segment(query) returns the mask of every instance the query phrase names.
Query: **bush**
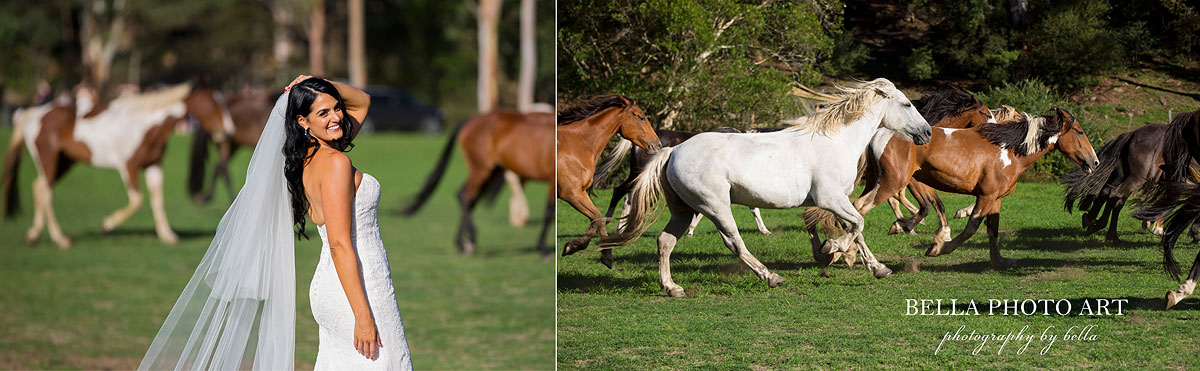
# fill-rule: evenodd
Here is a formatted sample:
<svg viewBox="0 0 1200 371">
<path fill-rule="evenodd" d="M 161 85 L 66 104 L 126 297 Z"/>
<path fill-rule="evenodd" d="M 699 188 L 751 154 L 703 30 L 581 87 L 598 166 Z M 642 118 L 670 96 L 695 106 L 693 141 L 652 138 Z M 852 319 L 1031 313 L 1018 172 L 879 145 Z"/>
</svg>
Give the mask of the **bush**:
<svg viewBox="0 0 1200 371">
<path fill-rule="evenodd" d="M 911 54 L 903 59 L 909 77 L 915 80 L 922 81 L 931 79 L 936 73 L 936 65 L 933 59 L 931 50 L 928 45 L 914 49 Z"/>
</svg>

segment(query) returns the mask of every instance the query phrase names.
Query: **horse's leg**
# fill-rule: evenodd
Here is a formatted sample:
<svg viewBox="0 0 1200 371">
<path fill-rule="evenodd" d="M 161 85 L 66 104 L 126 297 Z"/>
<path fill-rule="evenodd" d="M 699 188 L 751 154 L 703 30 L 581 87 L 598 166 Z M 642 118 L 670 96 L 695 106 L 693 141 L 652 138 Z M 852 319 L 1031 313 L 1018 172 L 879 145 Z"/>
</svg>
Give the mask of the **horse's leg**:
<svg viewBox="0 0 1200 371">
<path fill-rule="evenodd" d="M 683 214 L 677 214 L 673 211 L 671 217 L 663 231 L 658 238 L 659 263 L 660 285 L 663 293 L 673 297 L 682 297 L 686 296 L 684 289 L 673 281 L 670 271 L 670 255 L 678 240 L 683 233 L 691 217 Z"/>
<path fill-rule="evenodd" d="M 607 217 L 611 218 L 618 203 L 624 200 L 623 205 L 622 217 L 627 216 L 630 204 L 626 197 L 630 191 L 635 178 L 631 176 L 630 178 L 616 187 L 614 189 L 610 199 L 610 203 L 607 210 L 604 215 Z M 624 223 L 623 219 L 620 223 L 622 227 Z"/>
<path fill-rule="evenodd" d="M 901 232 L 911 234 L 915 234 L 915 227 L 919 222 L 923 221 L 930 211 L 932 202 L 932 197 L 936 197 L 936 192 L 931 188 L 915 180 L 912 180 L 908 183 L 907 187 L 917 201 L 920 206 L 917 212 L 908 218 L 902 218 L 896 221 L 889 230 L 889 234 L 899 233 Z"/>
<path fill-rule="evenodd" d="M 726 246 L 744 262 L 757 276 L 771 287 L 776 287 L 785 279 L 770 271 L 748 251 L 741 237 L 732 214 L 731 205 L 727 202 L 713 202 L 720 205 L 706 205 L 707 215 L 716 226 Z"/>
<path fill-rule="evenodd" d="M 864 210 L 868 212 L 875 204 L 864 205 L 860 208 L 856 208 L 847 198 L 835 197 L 832 203 L 819 202 L 818 206 L 822 207 L 836 215 L 846 226 L 847 234 L 838 239 L 842 241 L 831 244 L 827 241 L 821 253 L 829 253 L 836 250 L 850 253 L 852 249 L 856 256 L 861 250 L 867 266 L 877 278 L 882 278 L 893 273 L 887 267 L 877 261 L 867 247 L 861 234 L 864 226 L 864 219 L 859 210 Z M 847 257 L 848 262 L 853 261 Z"/>
<path fill-rule="evenodd" d="M 234 189 L 231 176 L 228 170 L 230 160 L 233 153 L 237 150 L 238 146 L 235 142 L 229 141 L 228 150 L 222 154 L 223 158 L 219 163 L 219 170 L 227 191 L 228 196 L 231 200 L 235 198 L 237 194 Z M 211 188 L 213 193 L 215 193 L 216 184 L 213 184 Z"/>
<path fill-rule="evenodd" d="M 44 228 L 46 219 L 45 211 L 47 208 L 44 201 L 46 196 L 43 194 L 47 192 L 44 188 L 43 184 L 47 182 L 43 175 L 39 174 L 32 183 L 32 187 L 34 198 L 34 211 L 33 223 L 26 233 L 26 242 L 31 245 L 34 244 Z"/>
<path fill-rule="evenodd" d="M 1109 217 L 1116 203 L 1116 198 L 1102 198 L 1095 203 L 1099 206 L 1092 208 L 1095 209 L 1100 206 L 1104 206 L 1099 211 L 1097 215 L 1098 219 L 1093 220 L 1090 226 L 1085 230 L 1084 234 L 1089 235 L 1093 234 L 1105 228 L 1109 222 Z"/>
<path fill-rule="evenodd" d="M 926 186 L 928 191 L 927 196 L 929 199 L 929 203 L 938 217 L 939 225 L 938 230 L 935 234 L 935 239 L 943 241 L 949 241 L 952 239 L 951 235 L 952 233 L 946 215 L 945 205 L 936 192 L 930 187 Z"/>
<path fill-rule="evenodd" d="M 1179 287 L 1177 291 L 1168 291 L 1166 295 L 1166 309 L 1169 309 L 1187 297 L 1193 294 L 1198 279 L 1200 279 L 1200 253 L 1198 253 L 1196 260 L 1195 260 L 1187 278 Z"/>
<path fill-rule="evenodd" d="M 494 167 L 473 166 L 468 157 L 469 175 L 466 182 L 457 194 L 462 214 L 460 220 L 460 227 L 456 235 L 456 242 L 462 255 L 468 256 L 473 255 L 476 248 L 475 242 L 476 233 L 472 218 L 471 213 L 478 200 L 483 188 L 489 180 Z"/>
<path fill-rule="evenodd" d="M 156 232 L 161 241 L 169 245 L 173 245 L 178 242 L 178 237 L 171 228 L 164 208 L 163 191 L 163 172 L 160 164 L 155 164 L 150 166 L 145 169 L 145 177 L 150 199 L 150 203 L 155 222 Z"/>
<path fill-rule="evenodd" d="M 571 189 L 562 192 L 559 196 L 578 211 L 588 217 L 590 221 L 589 227 L 581 237 L 568 241 L 564 247 L 563 255 L 569 255 L 587 248 L 590 243 L 591 239 L 597 236 L 602 236 L 602 232 L 605 232 L 605 219 L 601 217 L 599 210 L 596 208 L 584 190 L 578 189 Z M 612 258 L 611 251 L 605 248 L 602 252 L 601 262 L 610 268 L 612 267 Z M 604 251 L 608 251 L 607 255 Z"/>
<path fill-rule="evenodd" d="M 104 219 L 101 228 L 102 233 L 110 232 L 123 223 L 140 208 L 142 201 L 142 195 L 139 189 L 139 183 L 136 177 L 138 169 L 132 166 L 127 166 L 118 169 L 122 180 L 127 192 L 129 202 L 126 206 L 115 211 Z"/>
<path fill-rule="evenodd" d="M 688 226 L 687 233 L 688 236 L 693 236 L 695 228 L 698 226 L 699 222 L 703 219 L 703 215 L 697 212 L 692 218 Z"/>
<path fill-rule="evenodd" d="M 511 191 L 509 213 L 509 222 L 512 227 L 521 227 L 525 226 L 528 220 L 529 212 L 529 207 L 524 192 L 520 176 L 510 170 L 505 170 L 504 175 L 505 180 Z"/>
<path fill-rule="evenodd" d="M 1127 199 L 1122 198 L 1116 198 L 1114 197 L 1110 206 L 1108 215 L 1109 221 L 1109 227 L 1106 233 L 1106 242 L 1113 245 L 1120 244 L 1121 242 L 1117 233 L 1117 227 L 1119 215 Z"/>
<path fill-rule="evenodd" d="M 992 207 L 992 212 L 987 214 L 985 222 L 989 239 L 989 256 L 991 265 L 995 269 L 1011 268 L 1016 265 L 1014 260 L 1002 257 L 1000 253 L 1000 247 L 998 239 L 999 209 L 999 202 Z"/>
<path fill-rule="evenodd" d="M 752 207 L 750 210 L 756 222 L 759 231 L 764 235 L 768 235 L 768 236 L 772 234 L 768 228 L 765 225 L 759 208 Z"/>
<path fill-rule="evenodd" d="M 963 231 L 953 239 L 949 241 L 943 241 L 939 239 L 935 239 L 934 244 L 925 252 L 926 256 L 937 256 L 950 253 L 974 235 L 985 216 L 981 210 L 985 210 L 990 205 L 995 202 L 994 198 L 987 198 L 978 195 L 972 215 Z"/>
<path fill-rule="evenodd" d="M 45 177 L 40 177 L 35 182 L 35 202 L 39 203 L 43 213 L 43 217 L 48 227 L 50 238 L 58 245 L 60 249 L 69 249 L 72 243 L 61 230 L 53 208 L 52 195 L 52 182 Z M 42 227 L 38 226 L 36 233 L 31 233 L 34 238 L 39 234 Z M 30 232 L 34 232 L 31 228 Z"/>
<path fill-rule="evenodd" d="M 543 255 L 543 259 L 547 260 L 552 257 L 552 250 L 546 242 L 546 237 L 550 226 L 555 217 L 555 204 L 556 200 L 554 192 L 552 188 L 548 193 L 548 198 L 543 223 L 543 227 L 540 234 L 537 247 L 539 252 Z"/>
</svg>

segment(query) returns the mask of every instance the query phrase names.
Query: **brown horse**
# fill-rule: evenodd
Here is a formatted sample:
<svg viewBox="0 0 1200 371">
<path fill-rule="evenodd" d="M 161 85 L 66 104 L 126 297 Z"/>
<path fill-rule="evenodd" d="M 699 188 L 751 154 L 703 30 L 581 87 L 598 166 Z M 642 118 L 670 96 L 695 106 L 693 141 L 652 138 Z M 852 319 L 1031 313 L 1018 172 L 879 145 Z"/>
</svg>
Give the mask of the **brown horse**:
<svg viewBox="0 0 1200 371">
<path fill-rule="evenodd" d="M 1095 171 L 1088 173 L 1078 170 L 1063 176 L 1061 182 L 1066 185 L 1064 206 L 1070 213 L 1077 200 L 1079 210 L 1086 211 L 1082 217 L 1082 225 L 1087 235 L 1108 227 L 1105 240 L 1110 243 L 1120 243 L 1117 233 L 1118 216 L 1128 197 L 1157 181 L 1162 173 L 1159 166 L 1163 163 L 1163 149 L 1168 129 L 1167 125 L 1151 123 L 1117 136 L 1099 151 L 1100 164 Z M 1144 222 L 1143 227 L 1158 235 L 1162 235 L 1162 219 Z M 1197 167 L 1193 161 L 1192 167 Z"/>
<path fill-rule="evenodd" d="M 235 194 L 228 168 L 228 161 L 239 148 L 253 148 L 257 143 L 278 94 L 273 96 L 264 91 L 256 89 L 245 89 L 226 98 L 218 92 L 213 91 L 213 98 L 218 108 L 224 112 L 220 121 L 201 121 L 194 127 L 191 160 L 188 182 L 188 192 L 197 203 L 205 203 L 210 202 L 216 190 L 218 178 L 222 179 L 231 197 Z M 207 187 L 204 186 L 206 163 L 208 159 L 208 148 L 211 141 L 218 149 L 218 159 Z"/>
<path fill-rule="evenodd" d="M 558 114 L 557 139 L 557 193 L 559 198 L 567 202 L 578 211 L 588 217 L 591 222 L 583 236 L 567 242 L 563 251 L 564 256 L 586 249 L 592 238 L 606 236 L 606 218 L 602 218 L 598 209 L 593 203 L 587 192 L 592 183 L 597 163 L 608 141 L 617 134 L 638 147 L 651 152 L 657 151 L 662 145 L 641 108 L 630 99 L 620 95 L 609 95 L 582 102 Z M 605 248 L 602 252 L 601 262 L 612 268 L 612 252 Z"/>
<path fill-rule="evenodd" d="M 1200 219 L 1200 184 L 1186 182 L 1189 176 L 1191 165 L 1200 160 L 1200 110 L 1177 115 L 1168 126 L 1162 156 L 1161 177 L 1146 190 L 1147 196 L 1132 216 L 1142 220 L 1158 220 L 1166 218 L 1162 240 L 1164 269 L 1178 282 L 1181 271 L 1173 253 L 1174 248 L 1180 236 Z M 1165 298 L 1167 310 L 1193 294 L 1200 276 L 1200 254 L 1198 254 L 1186 279 L 1175 291 L 1168 291 Z"/>
<path fill-rule="evenodd" d="M 984 125 L 973 129 L 955 129 L 943 128 L 934 131 L 933 139 L 925 146 L 905 145 L 904 141 L 892 138 L 874 161 L 877 172 L 868 172 L 863 196 L 854 204 L 862 214 L 867 212 L 905 185 L 910 178 L 942 191 L 976 196 L 976 204 L 965 229 L 951 241 L 948 237 L 950 233 L 942 214 L 943 226 L 925 255 L 934 256 L 950 253 L 974 234 L 980 223 L 986 219 L 991 264 L 997 268 L 1014 266 L 1014 261 L 1000 256 L 998 240 L 998 228 L 1001 199 L 1014 191 L 1020 174 L 1051 150 L 1058 150 L 1087 171 L 1098 166 L 1098 158 L 1085 133 L 1073 114 L 1063 108 L 1055 108 L 1050 116 L 1033 116 L 1026 114 L 1017 122 Z M 918 197 L 918 202 L 942 205 L 935 192 L 930 194 L 928 199 Z M 806 218 L 811 224 L 823 218 Z M 827 229 L 835 227 L 825 222 Z"/>
<path fill-rule="evenodd" d="M 141 207 L 142 195 L 137 175 L 144 170 L 158 237 L 165 243 L 174 244 L 179 239 L 169 226 L 162 199 L 163 174 L 161 165 L 166 143 L 176 122 L 189 114 L 203 122 L 220 122 L 221 115 L 209 89 L 194 88 L 189 84 L 182 84 L 153 93 L 125 95 L 106 104 L 90 105 L 91 99 L 80 99 L 79 103 L 87 106 L 62 106 L 44 105 L 20 110 L 14 114 L 14 131 L 4 168 L 3 191 L 6 195 L 5 216 L 10 217 L 15 213 L 17 205 L 17 178 L 22 146 L 27 145 L 38 173 L 37 179 L 33 182 L 35 212 L 32 225 L 25 236 L 28 243 L 36 242 L 44 226 L 48 225 L 50 237 L 61 249 L 68 249 L 71 242 L 61 231 L 52 206 L 52 187 L 75 162 L 87 163 L 97 167 L 114 169 L 119 172 L 128 194 L 129 204 L 105 218 L 101 227 L 102 233 L 115 229 Z"/>
<path fill-rule="evenodd" d="M 524 180 L 551 181 L 555 175 L 554 152 L 554 115 L 541 112 L 521 113 L 514 110 L 498 109 L 470 119 L 458 127 L 451 135 L 434 170 L 411 205 L 403 208 L 400 213 L 407 216 L 415 214 L 429 199 L 443 175 L 456 142 L 458 143 L 468 167 L 468 178 L 458 194 L 462 215 L 455 242 L 463 255 L 472 255 L 476 248 L 476 232 L 470 213 L 480 198 L 493 198 L 503 183 L 505 170 L 510 170 Z M 545 243 L 545 236 L 554 217 L 553 190 L 548 195 L 544 220 L 537 247 L 544 257 L 549 257 L 551 251 Z"/>
</svg>

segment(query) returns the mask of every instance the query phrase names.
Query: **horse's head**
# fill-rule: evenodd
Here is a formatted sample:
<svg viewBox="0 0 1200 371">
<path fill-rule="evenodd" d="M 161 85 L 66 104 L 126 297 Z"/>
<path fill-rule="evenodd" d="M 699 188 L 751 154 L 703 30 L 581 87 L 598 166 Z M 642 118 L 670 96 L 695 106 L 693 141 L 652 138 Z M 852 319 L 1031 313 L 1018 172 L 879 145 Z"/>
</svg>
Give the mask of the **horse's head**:
<svg viewBox="0 0 1200 371">
<path fill-rule="evenodd" d="M 874 88 L 874 92 L 882 98 L 876 105 L 881 107 L 882 117 L 881 126 L 900 134 L 904 137 L 918 145 L 925 144 L 930 140 L 932 133 L 931 127 L 924 117 L 920 114 L 906 96 L 889 83 Z"/>
<path fill-rule="evenodd" d="M 232 123 L 229 117 L 228 108 L 221 97 L 220 93 L 210 88 L 193 88 L 184 100 L 188 115 L 197 121 L 201 128 L 210 134 L 219 143 L 224 141 L 232 128 Z"/>
<path fill-rule="evenodd" d="M 1053 119 L 1060 128 L 1057 135 L 1050 138 L 1049 145 L 1061 152 L 1090 174 L 1099 163 L 1098 156 L 1081 126 L 1070 111 L 1055 107 Z"/>
<path fill-rule="evenodd" d="M 653 128 L 650 124 L 643 110 L 632 101 L 622 96 L 621 98 L 625 103 L 618 116 L 619 124 L 619 132 L 621 136 L 631 141 L 635 145 L 654 153 L 662 147 L 661 143 Z"/>
</svg>

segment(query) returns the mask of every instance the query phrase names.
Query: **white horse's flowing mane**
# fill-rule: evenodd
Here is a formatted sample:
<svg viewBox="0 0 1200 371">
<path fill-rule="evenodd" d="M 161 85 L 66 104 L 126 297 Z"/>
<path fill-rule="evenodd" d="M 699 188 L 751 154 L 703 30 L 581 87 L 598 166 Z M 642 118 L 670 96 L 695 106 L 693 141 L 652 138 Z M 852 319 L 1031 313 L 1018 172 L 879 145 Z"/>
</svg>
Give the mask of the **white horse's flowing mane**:
<svg viewBox="0 0 1200 371">
<path fill-rule="evenodd" d="M 125 95 L 113 100 L 109 106 L 112 109 L 118 109 L 126 111 L 156 111 L 170 106 L 180 102 L 186 98 L 191 91 L 192 87 L 191 83 L 186 82 L 153 92 L 141 94 L 131 94 Z"/>
<path fill-rule="evenodd" d="M 824 135 L 830 135 L 836 133 L 841 127 L 846 126 L 858 119 L 865 113 L 867 109 L 883 98 L 874 92 L 875 89 L 894 90 L 895 86 L 888 79 L 880 78 L 866 82 L 861 82 L 847 86 L 837 86 L 839 91 L 832 94 L 840 99 L 825 104 L 816 114 L 782 121 L 782 124 L 790 127 L 784 130 L 794 131 L 811 130 Z"/>
<path fill-rule="evenodd" d="M 1042 128 L 1046 121 L 1046 118 L 1039 116 L 1032 115 L 1027 113 L 1021 112 L 1028 123 L 1028 125 L 1023 143 L 1025 146 L 1027 153 L 1035 153 L 1041 151 L 1041 145 L 1039 138 Z"/>
</svg>

